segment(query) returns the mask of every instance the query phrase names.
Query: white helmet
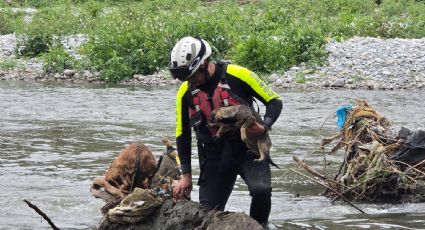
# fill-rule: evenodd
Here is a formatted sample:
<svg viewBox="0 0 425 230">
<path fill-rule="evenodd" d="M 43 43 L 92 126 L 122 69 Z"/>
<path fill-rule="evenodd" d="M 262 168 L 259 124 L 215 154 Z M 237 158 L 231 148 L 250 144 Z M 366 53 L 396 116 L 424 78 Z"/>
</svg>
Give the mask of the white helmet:
<svg viewBox="0 0 425 230">
<path fill-rule="evenodd" d="M 185 37 L 178 41 L 177 44 L 172 49 L 170 62 L 168 68 L 172 75 L 174 79 L 178 79 L 184 81 L 191 77 L 211 54 L 211 47 L 206 41 L 199 38 L 189 37 Z"/>
</svg>

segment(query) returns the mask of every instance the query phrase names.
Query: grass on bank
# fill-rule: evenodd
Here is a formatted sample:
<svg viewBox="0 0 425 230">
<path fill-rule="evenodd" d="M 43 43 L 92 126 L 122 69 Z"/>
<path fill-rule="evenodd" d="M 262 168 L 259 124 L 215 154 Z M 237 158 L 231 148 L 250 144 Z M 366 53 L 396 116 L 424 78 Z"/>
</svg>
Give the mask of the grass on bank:
<svg viewBox="0 0 425 230">
<path fill-rule="evenodd" d="M 19 64 L 17 60 L 15 59 L 3 59 L 5 60 L 0 60 L 0 70 L 7 70 L 5 71 L 13 69 L 20 66 L 19 65 Z"/>
<path fill-rule="evenodd" d="M 174 0 L 129 1 L 61 0 L 57 1 L 49 0 L 15 0 L 13 4 L 37 7 L 38 10 L 29 24 L 23 24 L 21 16 L 17 17 L 12 14 L 1 14 L 0 19 L 8 23 L 0 27 L 1 34 L 16 32 L 20 38 L 18 45 L 27 49 L 20 50 L 22 56 L 37 56 L 56 51 L 49 57 L 50 63 L 64 66 L 68 57 L 64 52 L 59 52 L 54 37 L 84 33 L 89 36 L 89 42 L 79 50 L 87 58 L 81 68 L 92 68 L 101 72 L 104 81 L 117 82 L 130 77 L 134 74 L 149 74 L 165 67 L 168 63 L 170 49 L 179 38 L 190 35 L 199 36 L 210 42 L 214 52 L 214 59 L 227 59 L 261 73 L 284 71 L 290 67 L 302 63 L 321 63 L 326 57 L 325 45 L 328 38 L 345 39 L 355 36 L 367 36 L 389 38 L 399 37 L 404 38 L 425 38 L 425 1 L 404 0 L 385 0 L 378 6 L 374 0 L 324 0 L 320 1 L 302 0 L 275 1 L 271 0 L 245 1 L 236 1 L 224 0 L 220 1 Z M 63 69 L 50 66 L 51 71 Z M 54 62 L 55 57 L 60 60 Z"/>
</svg>

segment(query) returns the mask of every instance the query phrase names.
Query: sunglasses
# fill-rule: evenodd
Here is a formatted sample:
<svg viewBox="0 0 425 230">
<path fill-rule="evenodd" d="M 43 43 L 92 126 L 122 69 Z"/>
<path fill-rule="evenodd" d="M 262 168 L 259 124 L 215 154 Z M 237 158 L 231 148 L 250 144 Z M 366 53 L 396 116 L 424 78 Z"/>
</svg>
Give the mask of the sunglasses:
<svg viewBox="0 0 425 230">
<path fill-rule="evenodd" d="M 188 80 L 194 73 L 192 75 L 192 73 L 187 66 L 177 67 L 173 67 L 169 66 L 168 68 L 171 74 L 174 79 L 177 79 L 183 82 L 184 81 Z"/>
</svg>

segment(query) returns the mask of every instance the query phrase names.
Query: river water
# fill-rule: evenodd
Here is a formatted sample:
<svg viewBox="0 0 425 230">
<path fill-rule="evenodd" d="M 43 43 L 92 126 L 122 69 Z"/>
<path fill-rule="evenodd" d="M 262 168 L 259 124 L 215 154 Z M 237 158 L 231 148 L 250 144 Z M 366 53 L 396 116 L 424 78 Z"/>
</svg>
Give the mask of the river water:
<svg viewBox="0 0 425 230">
<path fill-rule="evenodd" d="M 16 81 L 2 81 L 0 88 L 0 229 L 49 229 L 49 225 L 21 200 L 27 199 L 44 211 L 58 227 L 65 229 L 93 229 L 102 217 L 99 210 L 103 202 L 92 197 L 89 191 L 92 178 L 104 174 L 112 160 L 130 142 L 143 142 L 158 156 L 165 150 L 160 140 L 162 136 L 169 136 L 174 140 L 175 105 L 174 100 L 177 88 L 111 87 L 92 85 L 75 85 L 53 84 Z M 307 163 L 319 170 L 331 175 L 335 173 L 342 159 L 341 154 L 334 156 L 325 156 L 329 165 L 325 167 L 323 154 L 315 151 L 321 139 L 320 135 L 329 136 L 335 133 L 336 118 L 328 118 L 340 104 L 351 102 L 357 97 L 365 98 L 380 112 L 393 121 L 395 127 L 404 126 L 413 129 L 424 127 L 425 109 L 422 102 L 425 95 L 424 91 L 360 91 L 340 90 L 296 91 L 280 90 L 284 106 L 281 116 L 274 126 L 271 134 L 273 142 L 271 153 L 273 159 L 282 169 L 272 168 L 273 184 L 272 211 L 269 220 L 280 229 L 425 229 L 425 204 L 355 204 L 368 214 L 359 214 L 357 210 L 343 203 L 333 203 L 319 194 L 325 189 L 305 178 L 286 172 L 290 168 L 296 168 L 292 156 L 304 157 L 308 153 Z M 250 199 L 245 184 L 239 178 L 227 206 L 227 210 L 249 212 Z M 194 153 L 193 160 L 195 178 L 198 173 L 197 157 Z M 195 187 L 191 197 L 196 201 L 199 189 Z"/>
</svg>

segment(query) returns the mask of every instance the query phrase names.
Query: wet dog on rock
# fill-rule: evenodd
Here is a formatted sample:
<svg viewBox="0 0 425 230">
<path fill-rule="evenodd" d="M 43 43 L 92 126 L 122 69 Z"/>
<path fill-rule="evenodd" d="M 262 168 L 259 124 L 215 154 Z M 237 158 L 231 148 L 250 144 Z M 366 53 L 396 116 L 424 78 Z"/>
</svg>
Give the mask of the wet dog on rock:
<svg viewBox="0 0 425 230">
<path fill-rule="evenodd" d="M 104 176 L 94 178 L 93 182 L 93 186 L 91 190 L 94 196 L 107 200 L 111 200 L 115 195 L 122 198 L 130 193 L 137 187 L 144 188 L 148 188 L 154 175 L 157 170 L 157 162 L 151 151 L 144 144 L 130 144 L 127 148 L 123 149 L 111 164 L 109 168 Z M 100 188 L 102 188 L 108 193 L 101 192 Z"/>
<path fill-rule="evenodd" d="M 152 192 L 156 195 L 161 196 L 166 196 L 170 194 L 174 185 L 180 177 L 180 165 L 178 155 L 176 150 L 168 139 L 165 138 L 161 141 L 166 145 L 167 150 L 159 159 L 158 164 L 149 148 L 142 144 L 131 144 L 120 152 L 116 158 L 112 162 L 109 168 L 104 176 L 94 177 L 90 191 L 94 197 L 103 199 L 106 203 L 101 209 L 102 213 L 105 214 L 111 209 L 119 205 L 122 199 L 133 193 L 138 188 Z"/>
<path fill-rule="evenodd" d="M 261 116 L 248 106 L 244 105 L 238 105 L 234 106 L 222 107 L 217 109 L 212 112 L 212 120 L 210 126 L 219 128 L 214 138 L 219 138 L 226 134 L 235 133 L 239 130 L 241 136 L 241 140 L 244 141 L 250 152 L 260 158 L 254 160 L 260 162 L 268 158 L 269 150 L 272 144 L 269 136 L 267 132 L 260 136 L 253 138 L 248 138 L 246 134 L 246 128 L 250 127 L 254 122 L 261 122 Z"/>
</svg>

